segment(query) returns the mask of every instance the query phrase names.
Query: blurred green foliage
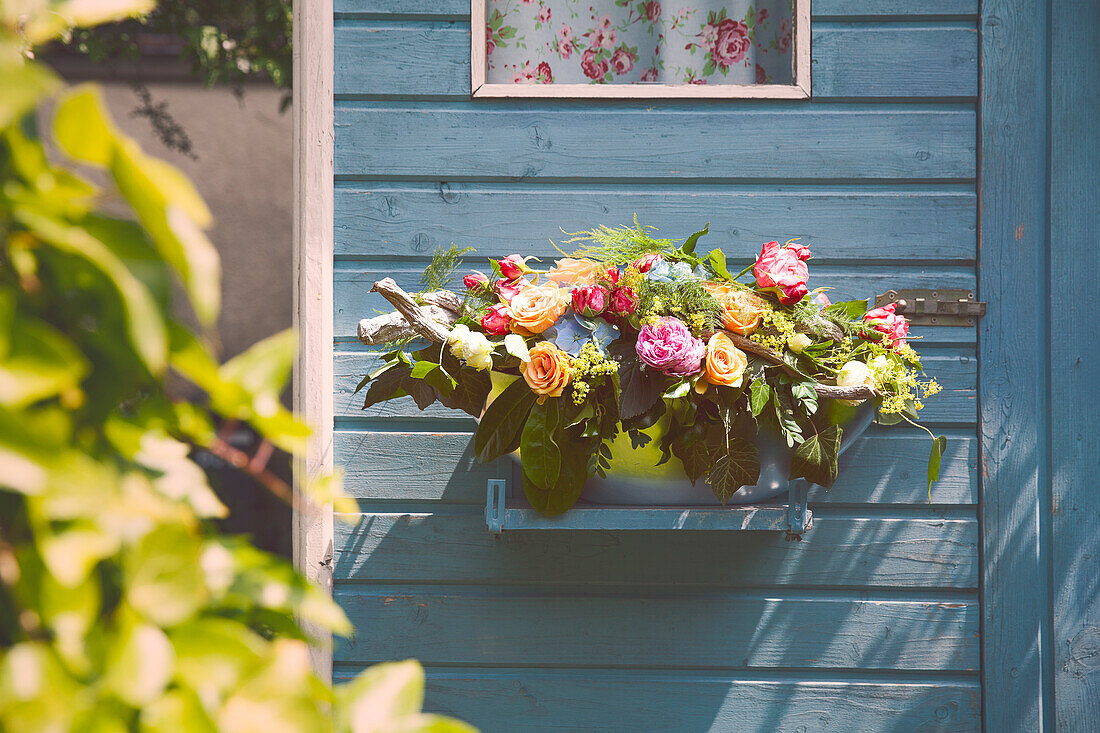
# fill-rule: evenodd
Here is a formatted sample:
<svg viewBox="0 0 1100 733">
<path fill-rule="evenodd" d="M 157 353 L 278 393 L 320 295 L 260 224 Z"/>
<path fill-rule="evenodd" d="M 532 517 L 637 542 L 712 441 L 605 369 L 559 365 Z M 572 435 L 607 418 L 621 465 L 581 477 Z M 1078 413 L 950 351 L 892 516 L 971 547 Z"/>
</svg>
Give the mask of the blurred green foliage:
<svg viewBox="0 0 1100 733">
<path fill-rule="evenodd" d="M 420 712 L 424 673 L 414 661 L 378 666 L 339 688 L 326 685 L 311 672 L 304 623 L 342 635 L 353 631 L 340 608 L 283 560 L 257 550 L 242 539 L 218 535 L 211 522 L 226 511 L 191 456 L 197 447 L 219 452 L 218 420 L 246 422 L 269 442 L 288 450 L 300 449 L 309 432 L 277 399 L 291 367 L 295 345 L 291 333 L 271 337 L 222 365 L 206 345 L 219 310 L 219 261 L 206 233 L 211 214 L 189 181 L 176 169 L 146 154 L 114 127 L 95 87 L 67 89 L 27 52 L 73 25 L 111 20 L 117 11 L 144 12 L 144 2 L 81 0 L 0 2 L 0 334 L 0 729 L 14 731 L 434 731 L 439 733 L 471 731 L 465 724 Z M 354 512 L 334 477 L 320 477 L 307 491 L 314 502 Z M 192 381 L 209 396 L 202 404 L 173 400 L 165 385 L 169 374 Z M 174 291 L 189 301 L 202 330 L 195 332 L 171 315 Z M 36 129 L 41 105 L 53 104 L 50 129 Z M 106 201 L 127 204 L 131 217 L 104 214 Z M 82 175 L 86 169 L 109 182 L 103 189 Z"/>
</svg>

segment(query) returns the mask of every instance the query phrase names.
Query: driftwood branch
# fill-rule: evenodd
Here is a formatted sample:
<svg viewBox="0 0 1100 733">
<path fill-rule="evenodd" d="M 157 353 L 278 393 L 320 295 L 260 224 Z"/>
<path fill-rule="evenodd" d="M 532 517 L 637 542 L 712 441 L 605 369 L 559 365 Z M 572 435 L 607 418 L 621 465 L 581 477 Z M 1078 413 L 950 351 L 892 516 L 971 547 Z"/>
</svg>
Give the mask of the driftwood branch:
<svg viewBox="0 0 1100 733">
<path fill-rule="evenodd" d="M 396 308 L 398 312 L 359 321 L 359 338 L 365 344 L 376 344 L 419 335 L 435 343 L 445 343 L 452 324 L 456 321 L 463 302 L 459 297 L 446 291 L 424 294 L 420 299 L 427 305 L 419 305 L 389 277 L 375 283 L 372 292 L 378 292 Z M 777 352 L 744 336 L 726 331 L 735 346 L 774 364 L 793 376 L 801 376 L 799 372 L 785 362 Z M 837 399 L 867 400 L 880 396 L 879 392 L 868 386 L 841 387 L 818 382 L 814 385 L 819 396 Z"/>
<path fill-rule="evenodd" d="M 360 321 L 358 328 L 359 339 L 364 343 L 370 345 L 383 343 L 409 337 L 422 337 L 436 343 L 442 343 L 446 341 L 451 326 L 458 319 L 462 304 L 461 299 L 456 295 L 442 291 L 422 295 L 425 305 L 420 305 L 391 278 L 385 278 L 375 283 L 371 291 L 378 293 L 395 307 L 398 312 Z"/>
</svg>

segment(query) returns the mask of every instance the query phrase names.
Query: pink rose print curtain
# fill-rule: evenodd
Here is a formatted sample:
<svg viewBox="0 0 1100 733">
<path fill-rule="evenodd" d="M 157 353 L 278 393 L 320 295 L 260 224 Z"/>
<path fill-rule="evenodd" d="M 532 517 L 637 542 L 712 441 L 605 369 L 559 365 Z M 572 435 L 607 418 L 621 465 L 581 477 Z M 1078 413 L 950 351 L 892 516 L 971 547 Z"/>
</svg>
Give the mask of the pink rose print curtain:
<svg viewBox="0 0 1100 733">
<path fill-rule="evenodd" d="M 487 78 L 488 83 L 588 83 L 791 84 L 791 34 L 792 0 L 563 0 L 486 0 Z"/>
</svg>

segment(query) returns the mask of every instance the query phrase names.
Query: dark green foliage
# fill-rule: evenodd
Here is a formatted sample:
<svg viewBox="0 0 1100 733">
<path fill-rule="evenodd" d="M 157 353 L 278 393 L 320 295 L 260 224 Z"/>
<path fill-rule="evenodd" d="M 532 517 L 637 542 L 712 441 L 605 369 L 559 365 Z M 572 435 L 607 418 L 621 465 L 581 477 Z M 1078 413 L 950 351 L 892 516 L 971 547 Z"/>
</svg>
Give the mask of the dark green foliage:
<svg viewBox="0 0 1100 733">
<path fill-rule="evenodd" d="M 836 425 L 832 425 L 818 433 L 807 438 L 798 446 L 792 457 L 790 479 L 804 478 L 811 482 L 830 489 L 837 477 L 839 448 L 842 435 L 842 428 Z"/>
<path fill-rule="evenodd" d="M 510 384 L 487 408 L 476 433 L 474 443 L 475 453 L 481 462 L 486 463 L 514 450 L 519 446 L 520 434 L 536 398 L 524 380 L 520 379 Z"/>
</svg>

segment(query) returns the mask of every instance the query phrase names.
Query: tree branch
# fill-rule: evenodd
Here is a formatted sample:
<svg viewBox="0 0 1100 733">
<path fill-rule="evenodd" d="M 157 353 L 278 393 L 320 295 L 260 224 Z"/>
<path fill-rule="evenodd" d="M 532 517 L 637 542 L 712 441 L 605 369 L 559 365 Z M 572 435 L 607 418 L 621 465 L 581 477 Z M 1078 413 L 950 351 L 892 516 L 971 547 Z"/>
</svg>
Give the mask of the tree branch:
<svg viewBox="0 0 1100 733">
<path fill-rule="evenodd" d="M 446 342 L 449 331 L 449 326 L 459 315 L 449 310 L 444 313 L 454 313 L 454 318 L 447 325 L 433 317 L 433 311 L 429 311 L 427 306 L 418 305 L 393 279 L 388 277 L 377 281 L 371 291 L 378 293 L 394 306 L 404 319 L 411 332 L 405 331 L 404 336 L 417 335 L 436 343 Z M 360 322 L 360 339 L 364 339 L 363 322 Z M 383 340 L 396 340 L 392 336 Z M 380 341 L 364 342 L 365 343 L 382 343 Z M 442 318 L 446 321 L 447 315 Z"/>
</svg>

